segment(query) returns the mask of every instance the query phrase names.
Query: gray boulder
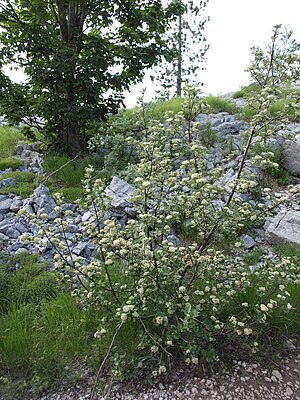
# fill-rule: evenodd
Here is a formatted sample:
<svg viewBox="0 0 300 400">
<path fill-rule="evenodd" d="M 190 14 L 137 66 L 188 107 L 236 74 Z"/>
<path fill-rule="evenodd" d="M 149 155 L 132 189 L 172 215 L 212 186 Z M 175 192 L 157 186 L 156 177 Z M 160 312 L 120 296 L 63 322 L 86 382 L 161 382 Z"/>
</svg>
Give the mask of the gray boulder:
<svg viewBox="0 0 300 400">
<path fill-rule="evenodd" d="M 242 234 L 240 237 L 240 239 L 241 239 L 243 243 L 243 247 L 246 249 L 250 249 L 254 247 L 255 245 L 255 243 L 254 239 L 250 236 L 246 234 Z"/>
<path fill-rule="evenodd" d="M 215 128 L 216 132 L 220 134 L 222 136 L 233 135 L 237 135 L 247 129 L 247 125 L 244 121 L 240 121 L 236 120 L 237 121 L 228 121 L 221 124 Z"/>
<path fill-rule="evenodd" d="M 282 147 L 283 149 L 283 154 L 284 158 L 283 162 L 284 166 L 291 174 L 295 176 L 300 177 L 300 134 L 299 134 L 295 136 L 296 141 L 287 140 L 284 142 Z"/>
<path fill-rule="evenodd" d="M 13 223 L 8 219 L 4 219 L 0 224 L 0 232 L 1 234 L 5 234 L 6 235 L 7 230 L 11 228 L 13 225 Z"/>
<path fill-rule="evenodd" d="M 230 168 L 223 176 L 218 179 L 217 183 L 221 186 L 225 187 L 225 188 L 229 189 L 229 185 L 237 178 L 237 174 L 234 169 Z"/>
<path fill-rule="evenodd" d="M 290 243 L 300 245 L 300 211 L 296 210 L 283 210 L 276 215 L 270 222 L 266 230 L 265 234 L 267 241 L 271 244 Z"/>
<path fill-rule="evenodd" d="M 17 184 L 17 180 L 13 178 L 7 178 L 0 181 L 0 188 L 8 187 L 10 186 L 15 187 Z"/>
<path fill-rule="evenodd" d="M 8 198 L 3 198 L 1 199 L 0 200 L 0 214 L 7 214 L 10 210 L 13 200 Z"/>
<path fill-rule="evenodd" d="M 14 197 L 12 200 L 12 202 L 10 207 L 10 211 L 15 212 L 15 213 L 19 211 L 22 208 L 23 202 L 21 198 L 22 197 Z"/>
<path fill-rule="evenodd" d="M 29 201 L 29 204 L 34 207 L 33 208 L 39 217 L 40 213 L 45 213 L 49 214 L 53 211 L 56 204 L 55 203 L 50 194 L 50 193 L 49 189 L 45 186 L 44 185 L 40 185 L 39 187 L 35 189 Z"/>
<path fill-rule="evenodd" d="M 112 200 L 111 205 L 116 208 L 124 208 L 128 206 L 130 206 L 130 197 L 132 196 L 134 189 L 134 187 L 123 180 L 116 177 L 113 177 L 113 178 L 109 186 L 105 189 L 105 193 L 110 197 L 112 198 Z"/>
</svg>

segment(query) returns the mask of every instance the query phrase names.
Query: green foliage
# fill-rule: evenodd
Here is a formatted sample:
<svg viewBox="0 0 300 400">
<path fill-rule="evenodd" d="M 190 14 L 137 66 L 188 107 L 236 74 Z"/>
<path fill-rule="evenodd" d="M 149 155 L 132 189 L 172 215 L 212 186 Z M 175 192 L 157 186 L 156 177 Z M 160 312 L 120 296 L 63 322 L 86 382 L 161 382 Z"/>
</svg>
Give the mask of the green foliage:
<svg viewBox="0 0 300 400">
<path fill-rule="evenodd" d="M 158 62 L 162 54 L 166 55 L 170 52 L 168 44 L 162 38 L 175 11 L 170 7 L 163 7 L 161 1 L 153 0 L 129 2 L 124 0 L 117 2 L 97 2 L 90 0 L 68 1 L 63 4 L 34 0 L 29 3 L 10 0 L 1 8 L 0 17 L 2 27 L 1 36 L 1 46 L 2 63 L 24 65 L 28 80 L 23 84 L 14 84 L 2 73 L 0 77 L 2 82 L 1 101 L 2 113 L 8 115 L 10 120 L 15 123 L 19 122 L 24 118 L 29 128 L 38 128 L 48 139 L 53 138 L 72 155 L 78 154 L 84 144 L 84 134 L 95 120 L 106 118 L 107 114 L 115 111 L 122 103 L 124 90 L 128 89 L 129 85 L 142 80 L 144 69 L 150 67 Z"/>
<path fill-rule="evenodd" d="M 17 142 L 18 141 L 20 136 L 18 131 L 10 128 L 0 127 L 0 159 L 3 158 L 8 158 L 14 155 Z"/>
<path fill-rule="evenodd" d="M 238 91 L 233 94 L 233 98 L 242 98 L 246 99 L 253 95 L 254 95 L 260 92 L 261 89 L 259 85 L 255 84 L 251 84 L 247 86 L 244 86 Z"/>
<path fill-rule="evenodd" d="M 254 60 L 248 70 L 254 82 L 262 88 L 266 85 L 267 82 L 273 86 L 279 86 L 296 84 L 299 78 L 300 64 L 299 56 L 300 50 L 300 44 L 292 36 L 294 31 L 286 29 L 283 29 L 281 25 L 274 25 L 272 34 L 271 41 L 265 50 L 257 46 L 253 46 L 251 50 L 254 57 Z M 272 68 L 266 68 L 272 64 Z"/>
<path fill-rule="evenodd" d="M 284 168 L 283 163 L 283 153 L 281 148 L 276 147 L 272 145 L 258 143 L 253 146 L 252 151 L 254 155 L 258 155 L 259 156 L 264 153 L 270 153 L 270 160 L 273 165 L 262 166 L 262 172 L 263 172 L 261 184 L 264 187 L 272 187 L 273 185 L 272 181 L 274 181 L 280 186 L 285 186 L 289 184 L 291 179 L 291 174 Z"/>
<path fill-rule="evenodd" d="M 257 248 L 253 250 L 248 252 L 244 255 L 244 260 L 245 264 L 247 267 L 255 265 L 259 262 L 264 253 L 264 252 L 261 248 Z"/>
<path fill-rule="evenodd" d="M 211 95 L 204 98 L 205 101 L 209 107 L 208 110 L 209 113 L 211 113 L 228 112 L 229 114 L 233 114 L 237 111 L 235 105 L 231 102 L 221 97 Z"/>
<path fill-rule="evenodd" d="M 245 106 L 240 112 L 240 117 L 248 122 L 257 114 L 257 110 L 256 109 L 251 107 Z"/>
<path fill-rule="evenodd" d="M 283 115 L 291 121 L 297 120 L 298 118 L 294 110 L 290 108 L 292 101 L 291 99 L 285 100 L 287 99 L 279 99 L 273 103 L 268 111 L 270 116 L 274 118 L 275 117 Z M 255 105 L 251 107 L 247 106 L 243 108 L 240 114 L 242 118 L 246 120 L 246 121 L 250 121 L 257 113 L 258 111 Z"/>
<path fill-rule="evenodd" d="M 22 166 L 25 163 L 21 160 L 16 158 L 4 158 L 0 159 L 0 170 L 5 170 L 9 168 L 11 168 L 14 170 L 15 170 Z"/>
</svg>

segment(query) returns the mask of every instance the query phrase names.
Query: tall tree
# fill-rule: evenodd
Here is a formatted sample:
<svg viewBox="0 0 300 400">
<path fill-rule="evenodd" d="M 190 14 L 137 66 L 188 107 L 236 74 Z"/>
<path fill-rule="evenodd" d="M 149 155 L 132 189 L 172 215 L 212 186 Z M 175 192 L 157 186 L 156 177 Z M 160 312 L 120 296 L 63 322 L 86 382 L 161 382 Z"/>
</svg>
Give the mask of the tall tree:
<svg viewBox="0 0 300 400">
<path fill-rule="evenodd" d="M 203 13 L 209 0 L 202 1 L 184 0 L 171 0 L 169 6 L 169 10 L 172 10 L 173 21 L 166 35 L 166 39 L 172 48 L 172 52 L 166 55 L 158 73 L 157 68 L 151 79 L 158 81 L 163 89 L 160 93 L 165 97 L 169 97 L 173 95 L 181 96 L 184 82 L 188 81 L 199 86 L 201 83 L 200 71 L 204 70 L 203 63 L 205 60 L 205 55 L 209 47 L 206 43 L 206 39 L 203 35 L 205 24 L 209 19 L 209 17 L 205 18 Z"/>
<path fill-rule="evenodd" d="M 162 37 L 168 25 L 166 20 L 173 12 L 163 6 L 160 0 L 15 0 L 0 0 L 0 25 L 1 59 L 4 64 L 12 63 L 19 67 L 23 68 L 28 77 L 25 84 L 19 86 L 5 80 L 11 94 L 14 90 L 18 94 L 14 109 L 6 95 L 6 91 L 0 92 L 3 112 L 14 122 L 24 121 L 29 127 L 37 127 L 44 135 L 52 135 L 72 154 L 77 154 L 82 148 L 84 134 L 90 122 L 115 111 L 122 101 L 122 92 L 129 88 L 130 84 L 142 80 L 144 70 L 157 63 L 162 54 L 168 54 L 168 48 Z"/>
</svg>

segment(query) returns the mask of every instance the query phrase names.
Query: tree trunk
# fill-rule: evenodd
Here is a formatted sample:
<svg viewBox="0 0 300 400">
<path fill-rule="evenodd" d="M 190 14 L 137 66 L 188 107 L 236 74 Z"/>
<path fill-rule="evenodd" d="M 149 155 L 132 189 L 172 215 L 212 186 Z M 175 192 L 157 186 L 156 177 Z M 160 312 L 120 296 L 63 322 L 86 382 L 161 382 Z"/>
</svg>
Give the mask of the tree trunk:
<svg viewBox="0 0 300 400">
<path fill-rule="evenodd" d="M 75 74 L 76 68 L 76 61 L 72 59 L 71 61 L 67 55 L 65 62 L 71 67 L 66 75 L 66 87 L 63 94 L 64 98 L 64 108 L 68 115 L 65 119 L 63 118 L 58 124 L 58 135 L 59 139 L 66 150 L 71 156 L 75 156 L 81 151 L 83 142 L 81 138 L 79 119 L 80 116 L 73 112 L 77 100 L 76 83 L 76 78 Z M 87 14 L 83 7 L 81 7 L 73 0 L 66 2 L 62 0 L 56 0 L 57 11 L 60 27 L 60 39 L 74 49 L 75 54 L 79 54 L 82 48 L 81 36 L 84 28 L 84 22 Z"/>
<path fill-rule="evenodd" d="M 177 66 L 177 79 L 176 94 L 177 96 L 181 96 L 182 90 L 182 16 L 180 13 L 179 17 L 178 34 L 178 47 Z"/>
<path fill-rule="evenodd" d="M 80 153 L 82 149 L 81 142 L 81 138 L 79 126 L 78 119 L 74 114 L 68 120 L 63 122 L 59 123 L 58 128 L 58 135 L 60 142 L 63 146 L 65 151 L 72 157 L 74 157 Z"/>
</svg>

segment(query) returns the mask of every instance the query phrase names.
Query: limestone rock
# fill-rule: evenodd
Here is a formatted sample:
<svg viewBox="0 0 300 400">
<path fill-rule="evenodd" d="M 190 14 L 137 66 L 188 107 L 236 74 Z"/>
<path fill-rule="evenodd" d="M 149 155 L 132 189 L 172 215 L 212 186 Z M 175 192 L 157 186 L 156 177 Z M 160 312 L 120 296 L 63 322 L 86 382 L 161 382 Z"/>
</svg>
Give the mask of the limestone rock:
<svg viewBox="0 0 300 400">
<path fill-rule="evenodd" d="M 114 176 L 109 186 L 105 189 L 105 193 L 110 197 L 112 198 L 112 206 L 116 208 L 124 208 L 131 205 L 129 201 L 131 196 L 134 190 L 134 187 L 125 181 Z"/>
<path fill-rule="evenodd" d="M 240 239 L 241 239 L 243 243 L 243 247 L 246 249 L 249 249 L 254 247 L 255 246 L 255 242 L 253 238 L 250 236 L 246 234 L 242 234 L 240 237 Z"/>
<path fill-rule="evenodd" d="M 38 215 L 42 213 L 46 213 L 49 214 L 54 210 L 55 204 L 54 200 L 51 197 L 49 189 L 45 186 L 44 185 L 40 185 L 37 189 L 34 190 L 33 194 L 30 199 L 30 203 L 33 207 L 37 214 Z"/>
<path fill-rule="evenodd" d="M 269 225 L 266 230 L 266 237 L 267 241 L 271 244 L 282 243 L 290 243 L 300 245 L 300 211 L 296 210 L 284 210 L 280 212 L 271 220 Z"/>
<path fill-rule="evenodd" d="M 8 187 L 10 186 L 15 187 L 17 184 L 17 180 L 13 178 L 7 178 L 0 181 L 0 188 Z"/>
<path fill-rule="evenodd" d="M 283 162 L 284 166 L 291 174 L 295 176 L 300 177 L 300 134 L 295 136 L 295 141 L 286 140 L 283 144 L 283 154 L 284 158 Z"/>
<path fill-rule="evenodd" d="M 3 197 L 5 198 L 0 199 L 0 214 L 5 214 L 9 212 L 12 204 L 12 199 L 7 198 Z"/>
</svg>

